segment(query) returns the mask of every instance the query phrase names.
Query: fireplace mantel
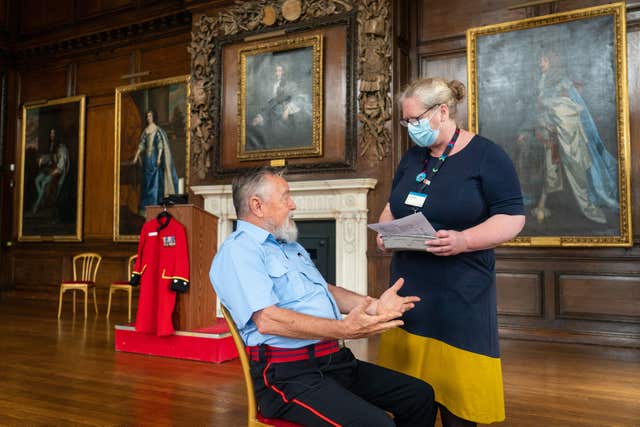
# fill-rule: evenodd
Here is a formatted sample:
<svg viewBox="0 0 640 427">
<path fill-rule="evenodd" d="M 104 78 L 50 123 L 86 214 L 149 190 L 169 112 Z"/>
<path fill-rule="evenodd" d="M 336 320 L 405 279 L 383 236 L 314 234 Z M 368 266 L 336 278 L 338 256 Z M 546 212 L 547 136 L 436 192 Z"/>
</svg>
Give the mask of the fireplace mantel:
<svg viewBox="0 0 640 427">
<path fill-rule="evenodd" d="M 294 213 L 295 220 L 319 220 L 333 219 L 336 223 L 336 284 L 361 294 L 367 294 L 367 261 L 366 257 L 367 243 L 367 193 L 376 186 L 377 180 L 366 178 L 348 179 L 304 181 L 289 182 L 292 195 L 297 207 Z M 218 234 L 218 247 L 233 230 L 233 220 L 237 219 L 233 205 L 230 185 L 213 185 L 211 186 L 193 186 L 190 190 L 204 198 L 204 209 L 219 217 Z"/>
</svg>

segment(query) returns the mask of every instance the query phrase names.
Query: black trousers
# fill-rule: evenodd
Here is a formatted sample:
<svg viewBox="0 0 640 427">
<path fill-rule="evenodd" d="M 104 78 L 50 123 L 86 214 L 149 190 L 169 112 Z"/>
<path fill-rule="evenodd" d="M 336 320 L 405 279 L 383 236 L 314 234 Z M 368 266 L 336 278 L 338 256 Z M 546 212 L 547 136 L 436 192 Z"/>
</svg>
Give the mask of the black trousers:
<svg viewBox="0 0 640 427">
<path fill-rule="evenodd" d="M 260 361 L 251 361 L 251 371 L 257 400 L 263 415 L 270 418 L 281 418 L 307 426 L 364 426 L 368 427 L 387 426 L 434 426 L 437 408 L 432 387 L 423 381 L 376 365 L 357 360 L 348 348 L 343 348 L 336 353 L 316 358 L 312 355 L 309 360 L 280 363 L 270 363 L 262 357 Z M 392 419 L 385 411 L 394 414 Z"/>
</svg>

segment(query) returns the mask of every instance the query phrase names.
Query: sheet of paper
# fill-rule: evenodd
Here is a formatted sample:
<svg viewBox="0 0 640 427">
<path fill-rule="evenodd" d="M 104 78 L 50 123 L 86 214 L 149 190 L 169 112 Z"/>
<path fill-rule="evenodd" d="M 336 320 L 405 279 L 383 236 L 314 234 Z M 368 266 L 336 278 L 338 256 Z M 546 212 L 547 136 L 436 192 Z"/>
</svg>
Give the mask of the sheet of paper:
<svg viewBox="0 0 640 427">
<path fill-rule="evenodd" d="M 393 221 L 383 223 L 369 224 L 368 227 L 379 233 L 383 236 L 414 236 L 433 237 L 436 233 L 436 231 L 421 212 L 416 213 Z"/>
</svg>

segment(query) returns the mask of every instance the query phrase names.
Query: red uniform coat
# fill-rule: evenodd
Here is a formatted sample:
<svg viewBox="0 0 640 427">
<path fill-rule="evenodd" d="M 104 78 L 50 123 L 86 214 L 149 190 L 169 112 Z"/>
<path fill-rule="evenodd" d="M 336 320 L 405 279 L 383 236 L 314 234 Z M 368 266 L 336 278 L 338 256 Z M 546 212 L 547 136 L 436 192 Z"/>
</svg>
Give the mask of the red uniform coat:
<svg viewBox="0 0 640 427">
<path fill-rule="evenodd" d="M 172 318 L 176 297 L 176 293 L 170 289 L 171 283 L 187 286 L 189 281 L 189 263 L 186 234 L 184 226 L 171 216 L 148 221 L 143 225 L 140 237 L 137 260 L 131 280 L 132 285 L 139 281 L 141 286 L 135 325 L 137 331 L 148 333 L 154 333 L 159 336 L 174 334 Z"/>
</svg>

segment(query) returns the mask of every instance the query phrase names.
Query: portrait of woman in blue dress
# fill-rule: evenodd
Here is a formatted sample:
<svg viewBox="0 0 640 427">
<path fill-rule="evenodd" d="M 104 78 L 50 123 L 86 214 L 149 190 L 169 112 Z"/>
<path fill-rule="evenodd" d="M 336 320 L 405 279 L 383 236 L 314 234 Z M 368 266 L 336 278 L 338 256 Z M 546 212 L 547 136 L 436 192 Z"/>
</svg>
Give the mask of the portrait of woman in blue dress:
<svg viewBox="0 0 640 427">
<path fill-rule="evenodd" d="M 163 197 L 178 193 L 178 177 L 171 153 L 169 139 L 166 132 L 155 123 L 156 114 L 152 111 L 146 112 L 147 125 L 140 137 L 137 151 L 133 160 L 134 163 L 140 162 L 142 166 L 142 184 L 140 194 L 140 215 L 145 217 L 146 206 L 161 204 Z"/>
</svg>

